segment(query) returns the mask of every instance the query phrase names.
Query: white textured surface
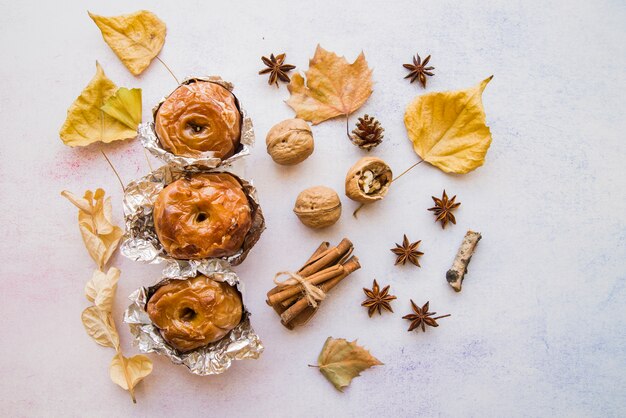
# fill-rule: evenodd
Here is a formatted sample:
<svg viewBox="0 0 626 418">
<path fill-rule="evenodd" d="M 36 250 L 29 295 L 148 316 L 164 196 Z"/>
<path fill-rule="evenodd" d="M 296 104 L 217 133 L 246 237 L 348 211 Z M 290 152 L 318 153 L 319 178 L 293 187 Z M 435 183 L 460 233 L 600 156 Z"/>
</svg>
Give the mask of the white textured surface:
<svg viewBox="0 0 626 418">
<path fill-rule="evenodd" d="M 2 0 L 0 14 L 0 158 L 1 254 L 0 311 L 4 325 L 0 347 L 0 415 L 5 416 L 493 416 L 626 416 L 626 213 L 625 130 L 626 7 L 623 1 L 414 1 L 377 2 L 322 0 L 307 3 L 278 1 L 166 2 L 19 2 Z M 254 325 L 267 347 L 261 360 L 238 362 L 223 376 L 199 378 L 155 355 L 154 373 L 137 388 L 138 405 L 132 405 L 126 393 L 109 381 L 107 368 L 113 351 L 95 345 L 84 333 L 79 317 L 86 304 L 82 290 L 94 267 L 82 246 L 73 207 L 58 194 L 102 186 L 114 196 L 116 220 L 121 221 L 120 187 L 96 148 L 69 149 L 57 137 L 68 106 L 94 74 L 96 58 L 117 85 L 143 88 L 145 118 L 156 100 L 176 85 L 157 61 L 141 77 L 133 78 L 103 41 L 85 9 L 108 16 L 143 8 L 152 10 L 167 23 L 169 33 L 161 56 L 178 76 L 218 74 L 236 83 L 236 92 L 254 119 L 259 143 L 245 163 L 246 176 L 256 181 L 269 228 L 238 272 L 246 283 Z M 386 128 L 386 141 L 372 153 L 387 160 L 397 174 L 415 161 L 402 121 L 404 106 L 423 89 L 405 82 L 402 65 L 416 52 L 431 54 L 437 75 L 429 80 L 427 91 L 465 88 L 494 73 L 483 99 L 494 139 L 485 166 L 465 176 L 450 176 L 424 164 L 395 184 L 386 201 L 364 210 L 358 221 L 349 216 L 355 205 L 344 198 L 345 214 L 337 225 L 320 233 L 305 229 L 290 211 L 296 194 L 305 187 L 321 183 L 342 190 L 345 171 L 363 154 L 346 140 L 341 119 L 315 127 L 316 151 L 304 164 L 286 169 L 275 165 L 264 151 L 264 135 L 273 124 L 294 114 L 285 104 L 287 88 L 271 88 L 255 73 L 261 68 L 260 55 L 287 51 L 288 61 L 304 71 L 317 43 L 353 60 L 362 48 L 374 72 L 375 92 L 359 113 L 375 114 Z M 364 267 L 336 290 L 309 326 L 289 333 L 263 301 L 274 272 L 297 267 L 321 240 L 337 241 L 345 235 L 352 239 Z M 386 364 L 365 372 L 341 395 L 310 365 L 328 336 L 357 339 Z M 115 311 L 126 354 L 135 353 L 121 319 L 126 295 L 140 285 L 156 282 L 160 268 L 136 264 L 117 256 L 112 263 L 123 270 Z M 464 234 L 469 227 L 484 233 L 461 295 L 450 290 L 443 277 Z M 369 287 L 374 277 L 393 286 L 395 313 L 369 319 L 360 305 L 363 285 Z M 139 142 L 104 147 L 126 181 L 146 173 L 147 167 Z M 425 334 L 406 333 L 409 297 L 453 316 Z M 426 208 L 443 188 L 459 196 L 458 224 L 442 231 Z M 422 240 L 423 268 L 395 267 L 390 249 L 403 235 Z"/>
</svg>

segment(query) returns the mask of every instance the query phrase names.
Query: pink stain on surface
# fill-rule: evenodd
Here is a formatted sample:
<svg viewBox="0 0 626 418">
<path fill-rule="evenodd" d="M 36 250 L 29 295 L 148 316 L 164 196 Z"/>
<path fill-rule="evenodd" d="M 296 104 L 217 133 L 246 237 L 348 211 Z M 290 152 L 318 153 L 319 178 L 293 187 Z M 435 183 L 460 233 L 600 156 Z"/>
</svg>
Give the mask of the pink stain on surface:
<svg viewBox="0 0 626 418">
<path fill-rule="evenodd" d="M 72 178 L 88 177 L 90 172 L 97 166 L 101 164 L 108 165 L 105 160 L 100 150 L 105 152 L 118 172 L 128 175 L 134 175 L 138 174 L 143 175 L 149 173 L 149 167 L 143 149 L 139 141 L 121 141 L 108 144 L 97 144 L 86 147 L 66 148 L 62 149 L 55 155 L 49 167 L 45 172 L 47 176 L 56 180 L 66 180 Z M 158 165 L 152 160 L 153 167 Z"/>
<path fill-rule="evenodd" d="M 85 176 L 93 167 L 96 160 L 103 157 L 97 149 L 91 148 L 78 148 L 62 149 L 54 156 L 51 164 L 46 172 L 47 175 L 56 180 L 65 180 L 65 179 Z"/>
</svg>

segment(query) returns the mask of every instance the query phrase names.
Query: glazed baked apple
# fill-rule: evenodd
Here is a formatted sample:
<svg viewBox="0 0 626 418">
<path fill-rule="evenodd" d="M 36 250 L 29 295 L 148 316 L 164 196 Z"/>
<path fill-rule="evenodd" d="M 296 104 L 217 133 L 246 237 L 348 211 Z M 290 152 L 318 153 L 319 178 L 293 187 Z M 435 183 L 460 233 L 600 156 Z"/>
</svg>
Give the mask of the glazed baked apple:
<svg viewBox="0 0 626 418">
<path fill-rule="evenodd" d="M 201 275 L 192 279 L 172 281 L 158 288 L 148 301 L 147 312 L 154 325 L 159 329 L 164 339 L 178 350 L 182 352 L 186 352 L 206 345 L 221 339 L 240 323 L 243 311 L 241 296 L 237 289 L 224 282 L 219 282 Z"/>
<path fill-rule="evenodd" d="M 155 201 L 153 213 L 155 229 L 159 240 L 168 254 L 175 258 L 184 259 L 197 259 L 229 256 L 235 254 L 242 246 L 252 224 L 252 208 L 240 183 L 234 176 L 226 173 L 201 173 L 177 180 L 166 186 L 160 193 Z"/>
<path fill-rule="evenodd" d="M 156 113 L 155 122 L 156 133 L 163 148 L 176 155 L 192 157 L 197 157 L 206 152 L 211 152 L 213 156 L 222 159 L 228 158 L 234 154 L 239 146 L 241 133 L 241 113 L 234 95 L 226 88 L 216 83 L 205 81 L 196 81 L 179 87 L 163 102 Z"/>
</svg>

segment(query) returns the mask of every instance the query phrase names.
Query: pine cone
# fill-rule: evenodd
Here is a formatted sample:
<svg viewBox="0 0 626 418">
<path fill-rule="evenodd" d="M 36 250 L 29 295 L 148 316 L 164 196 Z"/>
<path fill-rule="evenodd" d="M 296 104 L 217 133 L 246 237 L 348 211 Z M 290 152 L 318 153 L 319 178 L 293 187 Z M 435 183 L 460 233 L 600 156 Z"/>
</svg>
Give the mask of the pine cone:
<svg viewBox="0 0 626 418">
<path fill-rule="evenodd" d="M 384 129 L 376 119 L 366 114 L 363 118 L 358 118 L 357 124 L 350 137 L 352 142 L 359 147 L 368 151 L 380 144 L 382 142 Z"/>
</svg>

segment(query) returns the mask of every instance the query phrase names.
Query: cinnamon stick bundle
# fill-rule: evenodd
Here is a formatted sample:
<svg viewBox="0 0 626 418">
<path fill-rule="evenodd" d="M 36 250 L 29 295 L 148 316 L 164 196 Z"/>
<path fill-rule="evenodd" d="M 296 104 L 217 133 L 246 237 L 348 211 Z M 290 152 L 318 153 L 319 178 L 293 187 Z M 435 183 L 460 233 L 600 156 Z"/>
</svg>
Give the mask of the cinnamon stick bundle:
<svg viewBox="0 0 626 418">
<path fill-rule="evenodd" d="M 357 256 L 352 256 L 353 246 L 349 239 L 345 238 L 335 247 L 331 247 L 328 242 L 321 243 L 311 256 L 295 274 L 307 282 L 307 286 L 312 285 L 316 286 L 326 294 L 349 275 L 360 268 Z M 317 311 L 322 300 L 317 302 L 317 306 L 313 307 L 305 296 L 303 284 L 298 283 L 285 285 L 277 285 L 267 293 L 267 304 L 271 306 L 281 318 L 281 323 L 289 329 L 293 329 L 297 326 L 305 324 Z"/>
</svg>

